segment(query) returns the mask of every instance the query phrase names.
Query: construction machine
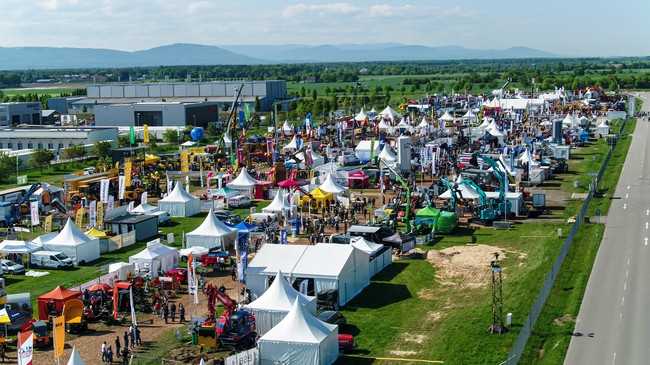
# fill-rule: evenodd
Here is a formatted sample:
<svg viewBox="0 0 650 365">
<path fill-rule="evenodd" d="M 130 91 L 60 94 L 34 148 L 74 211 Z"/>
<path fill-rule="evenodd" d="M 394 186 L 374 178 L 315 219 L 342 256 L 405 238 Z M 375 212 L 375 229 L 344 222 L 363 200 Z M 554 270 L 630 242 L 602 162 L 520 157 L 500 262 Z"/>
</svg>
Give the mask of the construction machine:
<svg viewBox="0 0 650 365">
<path fill-rule="evenodd" d="M 405 193 L 405 202 L 406 206 L 403 221 L 405 224 L 405 228 L 407 234 L 412 231 L 411 221 L 412 215 L 412 207 L 411 196 L 412 192 L 409 183 L 392 167 L 382 160 L 378 161 L 393 174 L 400 185 L 404 189 Z"/>
<path fill-rule="evenodd" d="M 492 201 L 488 199 L 484 191 L 473 181 L 468 179 L 464 179 L 459 185 L 464 185 L 474 190 L 478 194 L 479 198 L 479 204 L 476 208 L 476 215 L 481 222 L 488 223 L 493 222 L 498 214 L 495 205 Z"/>
<path fill-rule="evenodd" d="M 238 350 L 248 349 L 254 347 L 257 335 L 255 331 L 255 317 L 251 312 L 237 308 L 237 302 L 229 297 L 226 293 L 225 287 L 217 287 L 210 284 L 203 289 L 208 298 L 208 318 L 198 329 L 198 343 L 205 348 L 217 348 L 221 347 Z M 217 300 L 224 306 L 224 310 L 220 316 L 216 319 L 216 307 L 215 305 Z"/>
<path fill-rule="evenodd" d="M 498 187 L 499 195 L 498 199 L 494 204 L 493 211 L 494 209 L 494 219 L 501 213 L 503 213 L 505 218 L 509 210 L 509 203 L 506 197 L 506 190 L 509 183 L 506 167 L 502 165 L 502 163 L 487 156 L 477 153 L 473 153 L 471 163 L 474 165 L 478 165 L 478 160 L 479 158 L 491 167 L 493 173 L 498 183 Z M 487 215 L 492 213 L 486 212 Z"/>
<path fill-rule="evenodd" d="M 9 226 L 18 223 L 23 215 L 29 214 L 30 209 L 29 204 L 32 195 L 41 187 L 41 183 L 35 183 L 23 194 L 17 196 L 13 202 L 11 201 L 0 206 L 0 220 L 5 226 Z"/>
</svg>

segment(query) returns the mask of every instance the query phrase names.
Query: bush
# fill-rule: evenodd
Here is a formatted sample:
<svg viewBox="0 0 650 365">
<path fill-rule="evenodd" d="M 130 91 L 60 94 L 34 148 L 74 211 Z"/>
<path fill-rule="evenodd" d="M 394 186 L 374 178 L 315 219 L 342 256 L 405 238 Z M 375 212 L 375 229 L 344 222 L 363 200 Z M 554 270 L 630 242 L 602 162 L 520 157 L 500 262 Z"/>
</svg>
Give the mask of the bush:
<svg viewBox="0 0 650 365">
<path fill-rule="evenodd" d="M 33 167 L 43 169 L 43 167 L 49 166 L 50 162 L 54 159 L 54 153 L 48 149 L 44 149 L 40 148 L 40 149 L 35 150 L 30 159 L 30 162 Z"/>
</svg>

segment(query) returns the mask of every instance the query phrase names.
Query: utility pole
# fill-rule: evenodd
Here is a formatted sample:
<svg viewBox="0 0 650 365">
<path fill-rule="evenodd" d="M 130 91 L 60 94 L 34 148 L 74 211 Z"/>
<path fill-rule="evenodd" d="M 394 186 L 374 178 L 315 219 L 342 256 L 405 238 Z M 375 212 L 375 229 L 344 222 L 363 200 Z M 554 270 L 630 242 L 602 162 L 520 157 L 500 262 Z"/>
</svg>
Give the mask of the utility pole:
<svg viewBox="0 0 650 365">
<path fill-rule="evenodd" d="M 502 269 L 499 262 L 499 253 L 494 253 L 495 259 L 490 264 L 492 276 L 492 323 L 488 331 L 493 334 L 500 334 L 504 333 L 508 330 L 504 324 L 503 311 L 503 302 L 502 279 Z"/>
</svg>

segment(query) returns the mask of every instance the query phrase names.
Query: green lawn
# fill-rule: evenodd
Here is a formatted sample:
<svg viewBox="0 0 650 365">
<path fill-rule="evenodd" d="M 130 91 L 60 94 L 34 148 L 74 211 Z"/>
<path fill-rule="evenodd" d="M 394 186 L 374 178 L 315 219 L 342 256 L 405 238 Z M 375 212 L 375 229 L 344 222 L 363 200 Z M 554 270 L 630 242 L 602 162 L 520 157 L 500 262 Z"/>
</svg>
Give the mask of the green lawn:
<svg viewBox="0 0 650 365">
<path fill-rule="evenodd" d="M 1 89 L 0 91 L 6 96 L 11 96 L 31 94 L 46 95 L 53 97 L 57 97 L 63 94 L 68 94 L 75 90 L 74 88 L 54 87 L 44 87 L 42 88 L 17 88 Z"/>
<path fill-rule="evenodd" d="M 87 159 L 89 160 L 71 162 L 53 165 L 43 169 L 23 168 L 22 166 L 18 171 L 18 175 L 27 175 L 29 184 L 46 182 L 62 188 L 63 186 L 64 175 L 73 173 L 81 170 L 86 167 L 95 166 L 96 160 L 94 159 Z M 14 171 L 9 177 L 0 180 L 3 181 L 0 185 L 0 189 L 8 189 L 16 187 L 16 175 Z"/>
</svg>

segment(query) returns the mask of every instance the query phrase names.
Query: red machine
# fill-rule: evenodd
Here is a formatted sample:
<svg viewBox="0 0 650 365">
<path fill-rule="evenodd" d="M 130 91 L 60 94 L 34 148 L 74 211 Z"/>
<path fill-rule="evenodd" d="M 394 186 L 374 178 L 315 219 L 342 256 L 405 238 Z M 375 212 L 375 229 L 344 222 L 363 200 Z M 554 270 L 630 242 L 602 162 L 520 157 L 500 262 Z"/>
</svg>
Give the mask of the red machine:
<svg viewBox="0 0 650 365">
<path fill-rule="evenodd" d="M 236 349 L 246 349 L 254 347 L 257 335 L 255 331 L 255 319 L 252 313 L 245 310 L 237 310 L 237 303 L 226 294 L 224 287 L 216 287 L 212 285 L 207 285 L 204 291 L 208 298 L 208 307 L 209 315 L 208 319 L 202 326 L 203 332 L 207 329 L 211 329 L 215 335 L 215 347 L 221 346 Z M 215 318 L 216 307 L 215 306 L 217 300 L 224 305 L 224 311 L 219 318 Z"/>
</svg>

